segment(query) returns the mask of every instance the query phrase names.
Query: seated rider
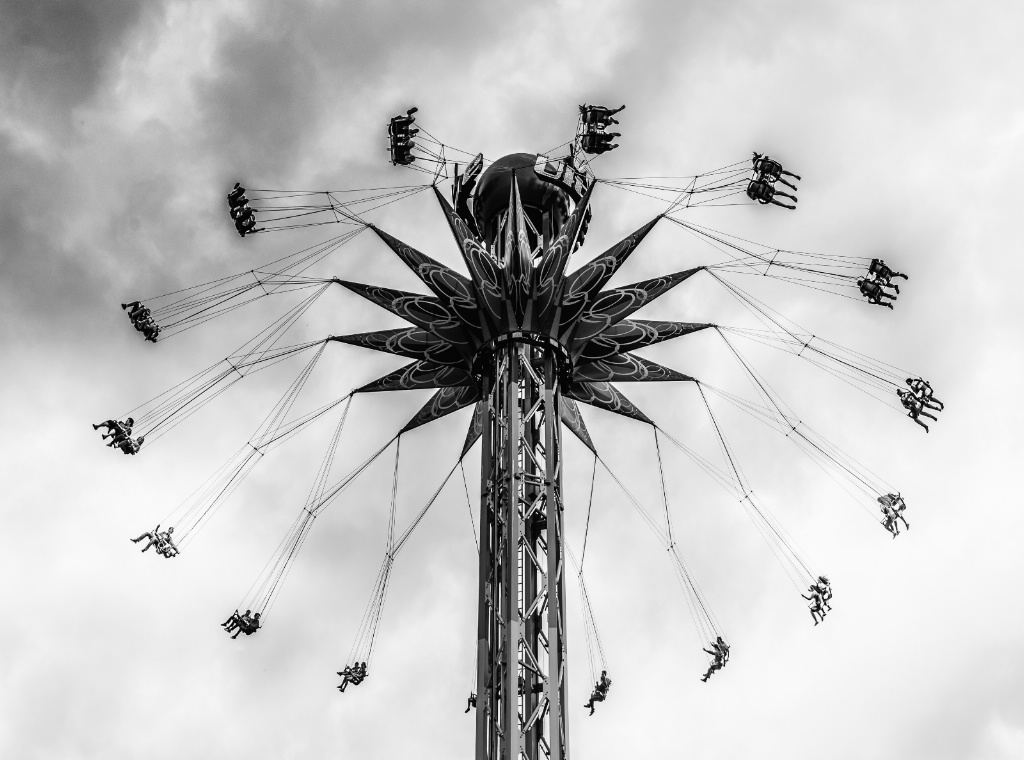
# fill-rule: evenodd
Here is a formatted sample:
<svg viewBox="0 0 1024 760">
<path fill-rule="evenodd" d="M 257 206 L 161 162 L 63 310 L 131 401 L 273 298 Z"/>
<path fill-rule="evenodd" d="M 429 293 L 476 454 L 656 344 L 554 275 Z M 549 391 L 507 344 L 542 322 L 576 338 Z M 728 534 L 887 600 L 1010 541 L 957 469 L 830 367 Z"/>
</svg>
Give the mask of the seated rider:
<svg viewBox="0 0 1024 760">
<path fill-rule="evenodd" d="M 715 658 L 702 678 L 702 682 L 706 682 L 711 676 L 715 672 L 723 668 L 729 658 L 730 648 L 719 635 L 714 641 L 710 642 L 711 648 L 702 650 Z"/>
<path fill-rule="evenodd" d="M 245 196 L 246 189 L 236 182 L 233 188 L 226 197 L 232 209 L 236 206 L 247 202 L 244 196 Z"/>
<path fill-rule="evenodd" d="M 129 311 L 128 315 L 130 320 L 134 325 L 138 325 L 140 322 L 144 322 L 151 318 L 151 310 L 143 306 L 139 306 Z"/>
<path fill-rule="evenodd" d="M 358 663 L 351 667 L 347 666 L 341 671 L 336 674 L 343 676 L 343 681 L 341 685 L 337 687 L 339 691 L 344 692 L 347 685 L 350 683 L 354 685 L 359 685 L 367 676 L 366 662 Z"/>
<path fill-rule="evenodd" d="M 937 421 L 936 417 L 924 411 L 924 405 L 914 394 L 909 391 L 898 389 L 897 393 L 904 408 L 908 409 L 908 416 L 912 418 L 915 422 L 925 428 L 926 432 L 930 432 L 928 426 L 919 419 L 921 415 Z"/>
<path fill-rule="evenodd" d="M 226 632 L 231 633 L 232 631 L 239 630 L 248 625 L 251 619 L 251 610 L 247 609 L 244 614 L 239 615 L 237 608 L 230 618 L 222 624 Z"/>
<path fill-rule="evenodd" d="M 144 327 L 142 331 L 146 340 L 150 342 L 156 342 L 160 331 L 160 327 L 154 323 L 150 323 Z"/>
<path fill-rule="evenodd" d="M 125 438 L 116 444 L 112 441 L 107 447 L 114 446 L 122 451 L 126 455 L 134 455 L 138 453 L 144 441 L 144 436 L 141 436 L 137 439 L 133 439 L 125 435 Z"/>
<path fill-rule="evenodd" d="M 243 616 L 239 614 L 237 608 L 221 626 L 228 632 L 240 627 L 241 620 Z M 244 614 L 246 618 L 251 614 L 251 610 L 247 609 Z"/>
<path fill-rule="evenodd" d="M 619 147 L 617 143 L 614 144 L 610 141 L 615 137 L 621 136 L 620 133 L 610 133 L 598 131 L 593 131 L 585 134 L 582 143 L 583 150 L 588 153 L 595 154 L 601 154 Z"/>
<path fill-rule="evenodd" d="M 159 524 L 151 531 L 143 534 L 136 538 L 129 539 L 134 543 L 137 543 L 148 538 L 148 542 L 145 547 L 140 551 L 144 552 L 147 551 L 150 547 L 159 543 L 161 534 L 159 530 L 160 526 Z M 169 530 L 173 531 L 173 527 Z"/>
<path fill-rule="evenodd" d="M 881 285 L 877 281 L 864 279 L 859 279 L 857 282 L 861 294 L 867 297 L 868 302 L 873 304 L 880 305 L 893 309 L 892 302 L 887 303 L 882 301 L 883 298 L 889 298 L 891 302 L 897 300 L 896 296 L 884 292 Z"/>
<path fill-rule="evenodd" d="M 148 315 L 144 318 L 133 322 L 133 325 L 137 331 L 145 333 L 146 330 L 156 326 L 156 322 Z"/>
<path fill-rule="evenodd" d="M 889 493 L 883 496 L 878 497 L 877 501 L 880 503 L 884 519 L 883 525 L 895 538 L 899 533 L 898 521 L 902 520 L 906 528 L 909 530 L 909 525 L 902 513 L 906 508 L 906 504 L 900 494 Z"/>
<path fill-rule="evenodd" d="M 776 195 L 791 199 L 795 203 L 799 202 L 796 197 L 780 191 L 775 190 L 769 183 L 759 179 L 749 181 L 746 191 L 748 197 L 763 205 L 767 204 L 771 204 L 783 207 L 791 210 L 796 208 L 796 205 L 791 205 L 775 200 Z"/>
<path fill-rule="evenodd" d="M 876 280 L 888 285 L 893 277 L 900 277 L 906 280 L 910 279 L 907 275 L 894 271 L 885 264 L 883 260 L 874 258 L 869 265 L 868 274 L 874 276 Z"/>
<path fill-rule="evenodd" d="M 238 621 L 237 627 L 238 629 L 231 638 L 236 639 L 240 633 L 244 633 L 248 636 L 256 632 L 260 627 L 260 613 L 258 612 L 249 617 L 247 610 L 246 615 L 241 617 Z"/>
<path fill-rule="evenodd" d="M 602 130 L 608 126 L 619 123 L 619 121 L 611 117 L 625 108 L 625 105 L 615 109 L 610 109 L 606 107 L 593 105 L 581 105 L 579 108 L 583 124 L 588 127 L 593 127 Z"/>
<path fill-rule="evenodd" d="M 112 433 L 103 435 L 101 439 L 105 440 L 109 437 L 111 439 L 109 443 L 106 443 L 107 447 L 115 447 L 119 448 L 128 441 L 130 440 L 131 427 L 127 427 L 122 429 L 117 429 Z"/>
<path fill-rule="evenodd" d="M 471 692 L 468 698 L 467 707 L 464 713 L 469 713 L 471 709 L 477 707 L 477 696 L 475 692 Z"/>
<path fill-rule="evenodd" d="M 811 602 L 808 606 L 812 615 L 815 626 L 825 617 L 825 612 L 822 606 L 822 597 L 816 587 L 812 586 L 809 590 L 811 595 L 809 596 L 802 594 L 800 595 Z"/>
<path fill-rule="evenodd" d="M 172 558 L 179 554 L 179 550 L 171 538 L 174 528 L 172 527 L 166 531 L 158 534 L 156 552 L 167 558 Z"/>
<path fill-rule="evenodd" d="M 772 159 L 766 155 L 763 156 L 755 151 L 752 160 L 754 170 L 758 175 L 757 179 L 771 183 L 780 182 L 795 190 L 798 188 L 786 180 L 782 179 L 782 175 L 790 176 L 800 181 L 801 177 L 791 172 L 783 170 L 782 166 L 779 162 Z"/>
<path fill-rule="evenodd" d="M 817 583 L 813 584 L 811 588 L 818 591 L 822 604 L 826 610 L 831 610 L 831 607 L 829 603 L 832 597 L 832 591 L 829 581 L 825 575 L 818 576 Z"/>
<path fill-rule="evenodd" d="M 944 407 L 944 403 L 934 397 L 933 390 L 929 383 L 921 378 L 907 378 L 906 382 L 913 394 L 924 406 L 941 411 Z"/>
<path fill-rule="evenodd" d="M 593 691 L 588 702 L 583 706 L 590 709 L 590 715 L 594 715 L 594 708 L 595 702 L 601 702 L 605 700 L 612 682 L 607 676 L 607 670 L 602 670 L 600 678 L 596 683 Z"/>
<path fill-rule="evenodd" d="M 151 312 L 138 301 L 132 301 L 134 302 L 121 304 L 123 310 L 127 310 L 130 321 L 134 324 L 149 317 Z"/>
<path fill-rule="evenodd" d="M 249 216 L 242 220 L 236 220 L 235 226 L 237 231 L 242 238 L 248 233 L 255 232 L 256 221 L 255 216 Z"/>
<path fill-rule="evenodd" d="M 105 440 L 109 437 L 115 439 L 112 443 L 106 445 L 111 446 L 122 441 L 130 435 L 134 421 L 130 416 L 125 421 L 109 420 L 93 425 L 94 430 L 98 430 L 101 427 L 106 427 L 108 432 L 102 435 L 102 439 Z"/>
<path fill-rule="evenodd" d="M 892 534 L 893 538 L 899 535 L 897 516 L 891 505 L 887 502 L 882 502 L 880 508 L 883 515 L 883 527 Z"/>
</svg>

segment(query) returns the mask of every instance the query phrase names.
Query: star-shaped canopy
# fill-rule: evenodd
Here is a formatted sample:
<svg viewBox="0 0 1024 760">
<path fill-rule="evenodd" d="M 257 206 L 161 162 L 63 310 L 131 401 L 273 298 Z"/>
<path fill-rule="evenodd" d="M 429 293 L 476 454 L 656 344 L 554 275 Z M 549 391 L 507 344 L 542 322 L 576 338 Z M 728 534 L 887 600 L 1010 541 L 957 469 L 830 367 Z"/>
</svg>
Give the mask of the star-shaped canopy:
<svg viewBox="0 0 1024 760">
<path fill-rule="evenodd" d="M 435 187 L 435 192 L 471 276 L 467 278 L 371 224 L 371 228 L 420 279 L 433 295 L 409 293 L 389 288 L 338 280 L 340 284 L 411 323 L 412 327 L 338 336 L 334 340 L 410 358 L 408 364 L 358 389 L 365 392 L 437 388 L 437 392 L 406 426 L 403 433 L 482 400 L 482 390 L 473 366 L 479 350 L 497 337 L 521 330 L 561 346 L 571 369 L 562 382 L 561 420 L 589 449 L 594 447 L 575 402 L 581 402 L 653 425 L 652 421 L 611 383 L 624 382 L 691 381 L 691 377 L 631 353 L 635 350 L 704 329 L 710 324 L 630 319 L 631 315 L 702 269 L 694 268 L 609 290 L 603 288 L 659 220 L 658 216 L 574 272 L 564 273 L 571 253 L 576 247 L 593 188 L 592 184 L 552 242 L 532 247 L 517 182 L 512 180 L 508 211 L 499 234 L 504 236 L 501 261 L 467 225 Z M 475 441 L 482 426 L 482 407 L 479 403 L 466 443 L 467 448 Z"/>
</svg>

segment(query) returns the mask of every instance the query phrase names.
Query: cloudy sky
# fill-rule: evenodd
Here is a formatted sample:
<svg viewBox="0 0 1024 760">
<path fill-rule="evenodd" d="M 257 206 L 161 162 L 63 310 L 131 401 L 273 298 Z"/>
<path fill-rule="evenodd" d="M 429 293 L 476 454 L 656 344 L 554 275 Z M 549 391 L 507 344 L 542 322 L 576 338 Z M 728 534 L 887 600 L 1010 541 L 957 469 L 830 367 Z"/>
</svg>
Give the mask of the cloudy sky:
<svg viewBox="0 0 1024 760">
<path fill-rule="evenodd" d="M 587 559 L 588 584 L 615 687 L 594 718 L 571 707 L 571 746 L 577 758 L 1021 758 L 1024 754 L 1024 617 L 1014 592 L 1024 567 L 1019 481 L 1021 413 L 1009 395 L 1022 369 L 1018 192 L 1011 190 L 1024 169 L 1024 61 L 1017 46 L 1024 15 L 1019 3 L 577 2 L 74 2 L 3 0 L 0 5 L 0 389 L 6 431 L 0 467 L 0 756 L 14 758 L 469 757 L 474 726 L 462 710 L 472 684 L 476 559 L 462 484 L 442 496 L 397 563 L 369 680 L 341 696 L 334 689 L 384 552 L 391 463 L 386 457 L 318 521 L 264 631 L 233 642 L 217 626 L 238 603 L 302 504 L 331 431 L 327 421 L 267 458 L 180 558 L 168 563 L 126 541 L 163 518 L 249 436 L 300 366 L 286 365 L 240 384 L 136 458 L 105 449 L 88 425 L 136 405 L 226 355 L 269 321 L 274 310 L 242 312 L 154 346 L 133 332 L 118 303 L 248 269 L 335 233 L 334 227 L 239 240 L 226 216 L 223 195 L 236 179 L 260 188 L 345 189 L 419 183 L 426 177 L 388 165 L 382 137 L 387 117 L 417 104 L 422 124 L 447 144 L 489 156 L 543 150 L 571 138 L 578 102 L 624 103 L 621 148 L 594 164 L 599 177 L 691 175 L 767 150 L 803 176 L 798 212 L 747 206 L 691 211 L 689 219 L 776 246 L 854 256 L 880 255 L 912 276 L 894 313 L 800 288 L 741 283 L 813 332 L 929 377 L 948 408 L 929 433 L 788 356 L 751 350 L 750 356 L 803 417 L 906 494 L 912 530 L 895 541 L 794 449 L 748 420 L 722 415 L 752 484 L 835 586 L 834 613 L 818 628 L 738 505 L 676 453 L 666 453 L 673 514 L 681 547 L 734 647 L 730 666 L 702 685 L 703 655 L 669 564 L 609 480 L 598 481 Z M 398 522 L 405 525 L 454 460 L 469 419 L 461 413 L 403 440 Z M 601 450 L 652 509 L 659 493 L 649 428 L 587 408 L 584 413 Z M 357 398 L 338 454 L 339 473 L 390 437 L 426 396 Z M 298 406 L 310 409 L 399 364 L 395 359 L 332 343 Z M 377 214 L 380 226 L 454 266 L 458 256 L 435 202 L 426 192 Z M 690 386 L 636 389 L 635 401 L 687 444 L 712 456 L 716 446 Z M 721 259 L 675 226 L 661 225 L 616 280 L 619 284 Z M 296 327 L 293 341 L 398 324 L 350 294 L 330 290 Z M 710 279 L 694 278 L 650 309 L 649 317 L 740 324 L 744 314 Z M 594 194 L 595 219 L 584 255 L 595 254 L 664 208 L 604 185 Z M 714 384 L 750 393 L 721 343 L 702 336 L 646 354 Z M 333 256 L 323 274 L 417 289 L 380 241 L 362 236 Z M 570 441 L 566 489 L 570 539 L 580 538 L 591 461 Z M 591 683 L 575 590 L 570 583 L 570 701 L 584 702 Z"/>
</svg>

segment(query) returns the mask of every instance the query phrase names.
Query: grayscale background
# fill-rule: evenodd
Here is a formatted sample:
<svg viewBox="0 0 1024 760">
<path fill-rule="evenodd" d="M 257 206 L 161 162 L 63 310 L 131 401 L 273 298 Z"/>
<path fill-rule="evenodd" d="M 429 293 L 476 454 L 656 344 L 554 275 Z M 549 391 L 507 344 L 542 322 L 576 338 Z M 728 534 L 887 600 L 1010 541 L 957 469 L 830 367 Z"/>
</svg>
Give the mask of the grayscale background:
<svg viewBox="0 0 1024 760">
<path fill-rule="evenodd" d="M 619 149 L 594 162 L 599 177 L 690 175 L 767 151 L 803 177 L 797 212 L 748 205 L 691 212 L 694 221 L 784 248 L 883 258 L 912 277 L 893 312 L 783 284 L 738 282 L 813 332 L 924 375 L 948 406 L 930 432 L 789 356 L 749 348 L 748 355 L 803 418 L 905 493 L 912 530 L 894 541 L 800 452 L 748 418 L 721 414 L 754 488 L 834 585 L 833 613 L 818 628 L 738 504 L 675 452 L 665 452 L 677 540 L 733 645 L 730 666 L 702 685 L 705 659 L 668 561 L 609 479 L 597 481 L 586 577 L 615 686 L 594 717 L 570 708 L 574 758 L 980 759 L 1024 758 L 1024 617 L 1017 594 L 1024 563 L 1020 433 L 1021 305 L 1020 179 L 1024 170 L 1024 8 L 1017 2 L 219 2 L 0 2 L 0 368 L 0 758 L 469 758 L 474 722 L 462 712 L 472 683 L 476 563 L 462 483 L 444 493 L 397 562 L 369 679 L 341 696 L 334 690 L 384 552 L 392 460 L 385 457 L 315 527 L 263 631 L 231 642 L 217 626 L 238 603 L 302 504 L 334 423 L 326 421 L 267 458 L 182 555 L 168 563 L 126 541 L 161 520 L 246 439 L 298 370 L 302 360 L 246 381 L 135 458 L 105 449 L 88 425 L 131 408 L 228 354 L 286 306 L 245 310 L 157 346 L 142 342 L 117 304 L 250 268 L 337 231 L 236 236 L 223 197 L 234 181 L 263 188 L 346 189 L 429 181 L 387 164 L 385 121 L 414 104 L 421 124 L 450 145 L 490 156 L 549 148 L 571 138 L 578 103 L 626 104 Z M 463 411 L 404 439 L 397 522 L 404 526 L 458 455 L 470 413 Z M 596 444 L 651 509 L 660 499 L 652 436 L 643 425 L 584 407 Z M 340 474 L 390 437 L 429 395 L 413 392 L 355 399 L 335 471 Z M 636 403 L 689 445 L 712 456 L 718 450 L 693 387 L 626 387 Z M 399 365 L 399 359 L 332 344 L 299 402 L 307 410 Z M 620 284 L 721 259 L 718 253 L 672 225 L 659 225 L 615 281 Z M 425 192 L 374 217 L 383 228 L 452 266 L 459 256 L 433 198 Z M 650 349 L 648 357 L 737 392 L 753 393 L 722 344 L 707 334 Z M 640 316 L 745 325 L 743 312 L 709 277 L 689 280 Z M 287 342 L 399 324 L 339 287 L 320 299 Z M 600 186 L 583 261 L 664 209 L 649 199 Z M 380 241 L 363 235 L 331 257 L 326 274 L 416 290 L 417 283 Z M 591 459 L 571 440 L 566 451 L 569 539 L 579 547 Z M 591 686 L 575 585 L 569 580 L 571 704 L 583 704 Z"/>
</svg>

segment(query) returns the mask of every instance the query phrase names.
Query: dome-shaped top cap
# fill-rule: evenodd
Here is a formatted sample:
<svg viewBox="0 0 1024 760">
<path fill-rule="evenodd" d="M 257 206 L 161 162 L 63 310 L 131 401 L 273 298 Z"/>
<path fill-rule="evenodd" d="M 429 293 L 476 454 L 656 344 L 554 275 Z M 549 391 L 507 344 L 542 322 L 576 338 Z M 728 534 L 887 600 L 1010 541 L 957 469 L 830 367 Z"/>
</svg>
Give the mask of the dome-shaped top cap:
<svg viewBox="0 0 1024 760">
<path fill-rule="evenodd" d="M 492 219 L 508 207 L 513 173 L 517 180 L 521 202 L 527 211 L 542 212 L 554 204 L 565 204 L 565 198 L 559 199 L 566 194 L 552 184 L 539 179 L 534 168 L 537 158 L 536 154 L 517 153 L 504 156 L 493 163 L 480 177 L 475 190 L 475 214 L 481 229 L 488 227 Z"/>
</svg>

